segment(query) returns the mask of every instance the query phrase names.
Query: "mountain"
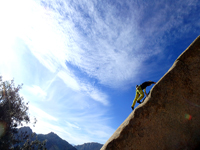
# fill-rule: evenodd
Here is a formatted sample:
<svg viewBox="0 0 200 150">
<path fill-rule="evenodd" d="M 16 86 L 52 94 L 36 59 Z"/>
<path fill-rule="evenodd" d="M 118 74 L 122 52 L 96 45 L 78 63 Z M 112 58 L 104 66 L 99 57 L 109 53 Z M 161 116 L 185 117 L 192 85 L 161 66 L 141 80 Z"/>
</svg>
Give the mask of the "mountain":
<svg viewBox="0 0 200 150">
<path fill-rule="evenodd" d="M 102 150 L 148 150 L 196 150 L 200 149 L 200 105 L 200 43 L 200 36 L 177 58 L 172 67 L 168 71 L 154 86 L 151 90 L 149 96 L 146 98 L 144 103 L 137 107 L 119 127 L 101 149 Z"/>
<path fill-rule="evenodd" d="M 74 147 L 66 141 L 62 139 L 57 135 L 55 133 L 51 132 L 52 133 L 46 134 L 48 135 L 38 134 L 38 140 L 43 141 L 46 139 L 47 139 L 46 146 L 47 150 L 76 150 L 76 148 Z"/>
<path fill-rule="evenodd" d="M 59 136 L 52 132 L 48 133 L 50 134 L 37 134 L 31 138 L 31 141 L 36 139 L 36 135 L 37 137 L 37 139 L 42 142 L 42 141 L 47 140 L 46 145 L 47 150 L 100 150 L 103 145 L 98 143 L 86 143 L 82 145 L 73 146 L 66 141 L 60 138 Z M 19 127 L 18 133 L 26 133 L 27 136 L 28 134 L 30 138 L 33 133 L 32 130 L 30 127 L 21 127 L 20 129 Z"/>
<path fill-rule="evenodd" d="M 57 135 L 55 133 L 51 132 L 51 133 L 44 135 L 45 134 L 40 134 L 36 135 L 32 138 L 31 139 L 31 140 L 35 140 L 37 135 L 37 139 L 40 141 L 42 141 L 47 140 L 46 145 L 47 150 L 78 150 L 66 141 L 62 139 Z M 21 129 L 20 127 L 18 133 L 22 132 L 26 133 L 25 132 L 29 135 L 33 135 L 31 134 L 33 133 L 30 127 L 22 127 Z"/>
<path fill-rule="evenodd" d="M 91 142 L 93 143 L 86 143 L 82 145 L 73 146 L 78 150 L 100 150 L 103 145 L 102 144 Z"/>
</svg>

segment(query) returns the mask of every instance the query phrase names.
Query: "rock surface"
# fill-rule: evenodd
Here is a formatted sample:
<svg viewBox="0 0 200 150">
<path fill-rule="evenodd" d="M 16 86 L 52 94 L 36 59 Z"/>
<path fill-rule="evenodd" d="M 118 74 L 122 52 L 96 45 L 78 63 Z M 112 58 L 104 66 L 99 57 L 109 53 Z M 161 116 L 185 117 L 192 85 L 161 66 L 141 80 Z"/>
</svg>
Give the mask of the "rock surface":
<svg viewBox="0 0 200 150">
<path fill-rule="evenodd" d="M 151 90 L 149 95 L 146 99 L 144 103 L 137 107 L 119 127 L 106 143 L 104 145 L 100 150 L 187 150 L 200 149 L 200 35 L 177 59 L 169 70 L 154 86 Z"/>
</svg>

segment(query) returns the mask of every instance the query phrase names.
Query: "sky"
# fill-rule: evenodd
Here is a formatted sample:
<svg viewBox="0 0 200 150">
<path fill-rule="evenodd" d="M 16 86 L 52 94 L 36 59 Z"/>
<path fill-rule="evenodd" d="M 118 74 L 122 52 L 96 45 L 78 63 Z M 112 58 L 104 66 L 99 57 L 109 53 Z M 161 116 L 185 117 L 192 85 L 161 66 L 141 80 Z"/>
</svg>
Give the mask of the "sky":
<svg viewBox="0 0 200 150">
<path fill-rule="evenodd" d="M 157 82 L 169 69 L 180 54 L 199 36 L 200 30 L 200 1 L 196 0 L 179 0 L 175 1 L 171 0 L 150 1 L 140 0 L 27 0 L 8 0 L 4 1 L 0 1 L 0 16 L 1 20 L 0 29 L 0 51 L 1 55 L 0 64 L 0 74 L 4 80 L 9 80 L 14 79 L 16 85 L 24 83 L 20 94 L 25 100 L 29 102 L 29 113 L 32 118 L 37 117 L 37 125 L 29 124 L 32 130 L 38 134 L 46 134 L 53 132 L 70 143 L 76 145 L 91 142 L 97 142 L 103 144 L 108 140 L 119 126 L 129 115 L 132 111 L 131 107 L 135 94 L 135 85 L 140 84 L 145 81 L 151 80 Z M 146 88 L 148 92 L 152 86 Z"/>
</svg>

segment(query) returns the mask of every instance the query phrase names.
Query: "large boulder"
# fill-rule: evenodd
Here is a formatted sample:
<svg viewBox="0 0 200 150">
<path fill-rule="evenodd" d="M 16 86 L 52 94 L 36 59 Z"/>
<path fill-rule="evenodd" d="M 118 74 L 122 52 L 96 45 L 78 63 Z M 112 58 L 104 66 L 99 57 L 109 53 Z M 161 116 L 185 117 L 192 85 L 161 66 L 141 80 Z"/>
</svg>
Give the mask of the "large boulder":
<svg viewBox="0 0 200 150">
<path fill-rule="evenodd" d="M 104 145 L 100 150 L 187 150 L 200 149 L 200 35 L 177 59 L 169 70 L 154 86 L 151 90 L 149 95 L 146 99 L 144 103 L 137 107 L 119 127 L 106 143 Z"/>
</svg>

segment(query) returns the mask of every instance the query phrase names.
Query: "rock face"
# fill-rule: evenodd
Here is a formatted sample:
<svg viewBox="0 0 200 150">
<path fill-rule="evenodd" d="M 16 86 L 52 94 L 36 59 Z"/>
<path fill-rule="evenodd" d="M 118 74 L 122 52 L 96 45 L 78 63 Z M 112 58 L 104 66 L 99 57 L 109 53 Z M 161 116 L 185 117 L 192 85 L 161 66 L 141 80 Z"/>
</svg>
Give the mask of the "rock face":
<svg viewBox="0 0 200 150">
<path fill-rule="evenodd" d="M 121 125 L 104 145 L 100 150 L 187 150 L 200 149 L 200 35 L 177 59 L 169 70 L 154 86 L 151 90 L 149 95 L 146 99 L 144 103 L 137 107 Z"/>
</svg>

